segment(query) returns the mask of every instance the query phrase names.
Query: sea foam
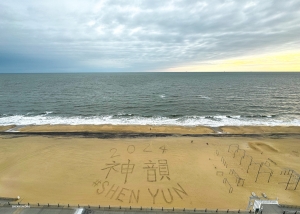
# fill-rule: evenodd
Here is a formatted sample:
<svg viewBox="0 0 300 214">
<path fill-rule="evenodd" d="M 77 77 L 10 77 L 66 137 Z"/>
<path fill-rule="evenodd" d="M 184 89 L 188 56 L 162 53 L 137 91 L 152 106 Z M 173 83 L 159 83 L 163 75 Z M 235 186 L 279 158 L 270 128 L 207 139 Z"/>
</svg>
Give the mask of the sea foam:
<svg viewBox="0 0 300 214">
<path fill-rule="evenodd" d="M 252 117 L 230 116 L 221 115 L 217 116 L 193 116 L 171 117 L 162 117 L 158 116 L 154 117 L 147 117 L 123 115 L 116 116 L 112 115 L 100 116 L 85 117 L 81 116 L 63 117 L 59 116 L 52 116 L 48 114 L 44 114 L 42 115 L 33 116 L 27 115 L 17 115 L 0 117 L 0 125 L 44 125 L 48 124 L 53 125 L 61 124 L 78 125 L 102 125 L 106 124 L 117 125 L 165 125 L 188 126 L 201 126 L 199 125 L 216 127 L 221 126 L 257 126 L 261 125 L 272 126 L 300 126 L 300 118 L 296 118 L 266 117 Z"/>
</svg>

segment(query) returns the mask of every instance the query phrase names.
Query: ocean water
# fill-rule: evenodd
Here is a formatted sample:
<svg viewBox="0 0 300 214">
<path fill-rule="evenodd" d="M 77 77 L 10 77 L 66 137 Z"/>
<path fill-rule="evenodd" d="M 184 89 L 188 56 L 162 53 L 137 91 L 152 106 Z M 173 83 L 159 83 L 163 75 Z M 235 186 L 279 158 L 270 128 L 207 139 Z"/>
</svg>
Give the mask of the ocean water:
<svg viewBox="0 0 300 214">
<path fill-rule="evenodd" d="M 300 73 L 229 73 L 91 73 L 69 74 L 0 74 L 0 125 L 59 124 L 134 124 L 195 126 L 197 125 L 216 126 L 233 125 L 237 126 L 250 125 L 287 125 L 300 126 Z"/>
</svg>

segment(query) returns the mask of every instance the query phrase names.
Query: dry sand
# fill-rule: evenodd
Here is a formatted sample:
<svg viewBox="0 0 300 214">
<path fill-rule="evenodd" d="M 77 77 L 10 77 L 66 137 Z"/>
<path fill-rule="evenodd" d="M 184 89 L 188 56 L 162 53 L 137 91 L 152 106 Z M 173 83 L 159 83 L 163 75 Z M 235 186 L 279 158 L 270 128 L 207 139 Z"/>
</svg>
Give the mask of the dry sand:
<svg viewBox="0 0 300 214">
<path fill-rule="evenodd" d="M 300 198 L 300 183 L 295 191 L 295 178 L 292 176 L 292 182 L 286 191 L 286 183 L 290 177 L 283 169 L 287 168 L 292 169 L 300 173 L 300 136 L 290 136 L 278 138 L 258 137 L 182 137 L 103 139 L 78 137 L 38 136 L 0 135 L 0 192 L 2 197 L 13 197 L 20 196 L 22 203 L 55 203 L 75 205 L 79 204 L 86 205 L 149 207 L 166 207 L 225 209 L 246 209 L 251 192 L 255 192 L 260 197 L 262 192 L 272 199 L 278 197 L 281 204 L 299 204 Z M 232 168 L 241 178 L 245 179 L 243 186 L 237 186 L 235 174 L 229 174 Z M 263 173 L 259 174 L 257 182 L 255 182 L 260 162 L 265 164 L 260 168 Z M 233 189 L 229 194 L 230 186 L 223 183 L 225 177 Z M 268 182 L 270 169 L 274 171 L 269 183 Z M 252 157 L 253 163 L 246 172 Z"/>
</svg>

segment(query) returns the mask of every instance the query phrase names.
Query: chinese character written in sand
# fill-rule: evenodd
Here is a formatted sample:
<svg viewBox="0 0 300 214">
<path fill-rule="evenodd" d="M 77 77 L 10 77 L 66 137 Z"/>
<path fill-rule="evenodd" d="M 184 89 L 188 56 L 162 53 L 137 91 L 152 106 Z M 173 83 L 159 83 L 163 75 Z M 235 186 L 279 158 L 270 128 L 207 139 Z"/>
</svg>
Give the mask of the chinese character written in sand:
<svg viewBox="0 0 300 214">
<path fill-rule="evenodd" d="M 168 167 L 167 160 L 158 160 L 159 166 L 159 172 L 161 177 L 162 175 L 161 180 L 165 177 L 169 180 L 170 180 L 169 175 L 169 171 Z"/>
<path fill-rule="evenodd" d="M 148 166 L 143 168 L 146 169 L 147 169 L 147 181 L 150 182 L 156 182 L 156 171 L 157 167 L 154 167 L 156 163 L 154 163 L 150 160 L 149 159 L 149 163 L 144 163 Z"/>
<path fill-rule="evenodd" d="M 113 170 L 117 172 L 118 172 L 114 167 L 118 166 L 119 164 L 120 166 L 120 163 L 116 163 L 114 160 L 113 163 L 105 164 L 109 167 L 107 167 L 100 170 L 104 170 L 108 169 L 108 174 L 107 172 L 106 179 L 110 173 L 111 170 Z"/>
<path fill-rule="evenodd" d="M 122 164 L 121 167 L 121 172 L 122 174 L 126 174 L 124 185 L 127 181 L 127 178 L 128 174 L 132 174 L 133 172 L 133 171 L 135 164 L 130 164 L 130 160 L 128 158 L 128 163 L 126 164 Z"/>
</svg>

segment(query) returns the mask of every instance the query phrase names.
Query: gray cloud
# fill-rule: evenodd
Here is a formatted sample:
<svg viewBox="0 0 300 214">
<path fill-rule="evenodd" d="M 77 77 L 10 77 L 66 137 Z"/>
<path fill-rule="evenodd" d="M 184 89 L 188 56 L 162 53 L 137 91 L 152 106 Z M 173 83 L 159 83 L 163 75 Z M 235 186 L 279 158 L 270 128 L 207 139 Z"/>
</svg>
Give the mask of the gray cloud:
<svg viewBox="0 0 300 214">
<path fill-rule="evenodd" d="M 299 49 L 300 21 L 300 1 L 293 0 L 240 1 L 236 0 L 162 1 L 151 0 L 147 1 L 56 1 L 32 1 L 9 1 L 0 3 L 0 72 L 24 72 L 31 70 L 38 72 L 73 71 L 143 71 L 160 70 L 185 64 L 205 63 L 209 60 L 217 60 L 252 54 L 288 50 Z"/>
</svg>

